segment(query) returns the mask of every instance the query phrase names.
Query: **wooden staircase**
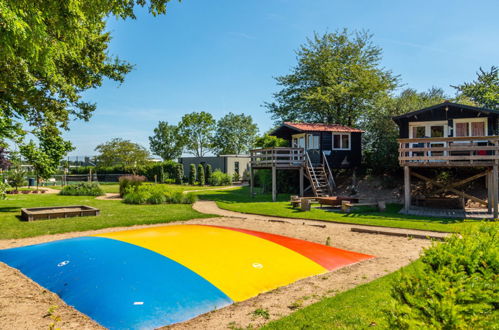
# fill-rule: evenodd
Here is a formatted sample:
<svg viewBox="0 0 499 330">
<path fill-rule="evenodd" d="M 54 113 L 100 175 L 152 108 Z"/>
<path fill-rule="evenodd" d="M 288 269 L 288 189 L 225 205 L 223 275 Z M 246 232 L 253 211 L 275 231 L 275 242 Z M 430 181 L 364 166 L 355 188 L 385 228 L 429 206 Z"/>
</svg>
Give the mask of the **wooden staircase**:
<svg viewBox="0 0 499 330">
<path fill-rule="evenodd" d="M 325 197 L 332 196 L 335 185 L 334 179 L 325 155 L 323 155 L 322 159 L 322 163 L 314 165 L 310 160 L 310 158 L 307 153 L 305 165 L 307 177 L 311 183 L 311 187 L 313 192 L 316 197 Z"/>
</svg>

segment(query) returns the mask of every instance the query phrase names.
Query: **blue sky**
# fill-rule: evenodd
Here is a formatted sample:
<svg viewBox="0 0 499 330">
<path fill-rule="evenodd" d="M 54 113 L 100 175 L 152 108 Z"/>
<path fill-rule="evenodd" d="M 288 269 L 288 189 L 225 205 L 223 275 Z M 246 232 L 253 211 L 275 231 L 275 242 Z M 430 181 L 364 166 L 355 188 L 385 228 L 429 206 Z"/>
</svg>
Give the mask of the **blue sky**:
<svg viewBox="0 0 499 330">
<path fill-rule="evenodd" d="M 172 2 L 166 15 L 154 17 L 139 9 L 137 20 L 120 21 L 111 18 L 108 27 L 113 37 L 110 47 L 110 53 L 134 64 L 136 68 L 127 76 L 123 86 L 107 80 L 101 88 L 84 93 L 86 100 L 96 102 L 98 107 L 90 122 L 74 121 L 65 136 L 78 148 L 70 155 L 93 155 L 95 146 L 114 137 L 129 139 L 148 147 L 148 137 L 160 119 L 176 125 L 183 114 L 195 111 L 208 111 L 218 119 L 228 112 L 251 114 L 262 132 L 272 127 L 272 120 L 261 104 L 271 100 L 272 93 L 278 90 L 273 77 L 288 73 L 296 62 L 294 50 L 315 32 L 332 32 L 338 29 L 367 30 L 374 34 L 373 42 L 383 49 L 383 66 L 400 75 L 405 86 L 424 91 L 433 86 L 444 88 L 449 94 L 455 94 L 450 85 L 473 80 L 479 67 L 488 68 L 492 65 L 499 65 L 499 21 L 496 16 L 499 11 L 499 0 L 479 1 L 450 0 L 446 1 L 329 0 L 184 0 L 180 3 Z"/>
</svg>

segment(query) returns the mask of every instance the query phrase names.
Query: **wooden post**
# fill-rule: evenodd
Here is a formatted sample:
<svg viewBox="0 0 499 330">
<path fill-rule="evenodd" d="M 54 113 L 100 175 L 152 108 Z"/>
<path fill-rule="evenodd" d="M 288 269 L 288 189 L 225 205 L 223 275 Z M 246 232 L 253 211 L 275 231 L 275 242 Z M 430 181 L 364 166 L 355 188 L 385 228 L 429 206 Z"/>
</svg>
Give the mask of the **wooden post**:
<svg viewBox="0 0 499 330">
<path fill-rule="evenodd" d="M 299 190 L 300 197 L 303 197 L 304 195 L 304 170 L 302 165 L 299 170 L 299 186 L 300 192 Z"/>
<path fill-rule="evenodd" d="M 487 178 L 486 183 L 488 193 L 487 197 L 488 203 L 487 202 L 488 212 L 489 214 L 492 213 L 493 205 L 493 198 L 494 200 L 493 191 L 493 184 L 492 180 L 493 180 L 492 170 L 491 170 L 487 173 L 486 180 Z"/>
<path fill-rule="evenodd" d="M 250 183 L 250 196 L 253 197 L 254 185 L 254 172 L 253 168 L 250 163 L 250 173 L 249 177 Z"/>
<path fill-rule="evenodd" d="M 404 166 L 404 209 L 406 212 L 410 210 L 409 209 L 411 204 L 411 190 L 410 167 L 408 166 Z"/>
<path fill-rule="evenodd" d="M 276 194 L 277 196 L 276 187 L 276 167 L 274 164 L 272 167 L 272 201 L 275 202 L 276 200 Z"/>
<path fill-rule="evenodd" d="M 495 164 L 493 168 L 493 180 L 492 184 L 493 188 L 493 201 L 494 215 L 494 219 L 497 219 L 499 216 L 499 169 L 499 165 Z"/>
</svg>

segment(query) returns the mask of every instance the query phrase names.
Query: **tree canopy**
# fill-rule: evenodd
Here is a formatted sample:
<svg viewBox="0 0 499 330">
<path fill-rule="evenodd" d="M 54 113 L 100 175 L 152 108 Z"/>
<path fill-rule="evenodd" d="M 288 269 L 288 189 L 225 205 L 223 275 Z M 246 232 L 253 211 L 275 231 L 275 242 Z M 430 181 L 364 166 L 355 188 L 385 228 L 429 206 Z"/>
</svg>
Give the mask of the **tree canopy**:
<svg viewBox="0 0 499 330">
<path fill-rule="evenodd" d="M 214 137 L 213 138 L 213 149 L 219 154 L 243 154 L 253 147 L 258 129 L 251 116 L 242 114 L 237 115 L 230 112 L 218 121 Z"/>
<path fill-rule="evenodd" d="M 119 138 L 115 138 L 107 142 L 99 145 L 94 149 L 99 153 L 96 158 L 98 166 L 109 166 L 118 165 L 127 170 L 131 170 L 135 174 L 138 168 L 148 162 L 149 157 L 149 153 L 145 148 L 138 144 L 130 141 Z"/>
<path fill-rule="evenodd" d="M 110 32 L 106 30 L 106 21 L 110 15 L 122 19 L 135 18 L 134 11 L 137 6 L 147 6 L 153 15 L 164 14 L 169 0 L 75 0 L 70 1 L 50 0 L 31 1 L 27 0 L 0 0 L 0 139 L 11 139 L 19 143 L 25 134 L 32 129 L 36 130 L 53 126 L 62 129 L 68 129 L 69 121 L 74 118 L 88 120 L 95 109 L 96 105 L 83 99 L 82 94 L 86 90 L 99 87 L 105 78 L 113 80 L 121 83 L 133 66 L 108 53 L 108 48 L 111 37 Z M 60 130 L 50 130 L 56 140 L 60 135 Z"/>
<path fill-rule="evenodd" d="M 183 116 L 179 124 L 180 135 L 185 143 L 185 150 L 197 157 L 203 157 L 212 147 L 213 133 L 217 123 L 211 114 L 203 111 L 199 112 L 193 112 Z"/>
<path fill-rule="evenodd" d="M 266 132 L 263 136 L 259 137 L 256 138 L 255 142 L 255 146 L 261 148 L 265 148 L 284 147 L 289 146 L 287 140 L 273 136 L 272 136 L 267 133 Z"/>
<path fill-rule="evenodd" d="M 165 121 L 159 121 L 158 126 L 154 130 L 154 135 L 149 137 L 150 147 L 151 151 L 155 154 L 159 156 L 164 160 L 172 160 L 177 158 L 181 156 L 183 148 L 183 142 L 179 132 L 179 128 L 174 125 L 170 125 Z"/>
<path fill-rule="evenodd" d="M 480 68 L 476 80 L 470 83 L 464 83 L 457 86 L 453 86 L 460 94 L 467 97 L 477 104 L 486 108 L 499 110 L 499 68 L 495 66 L 492 66 L 489 72 Z"/>
<path fill-rule="evenodd" d="M 366 32 L 357 32 L 351 33 L 346 29 L 335 33 L 315 34 L 313 38 L 307 40 L 296 53 L 298 62 L 290 74 L 276 77 L 277 84 L 283 88 L 274 95 L 275 102 L 264 104 L 275 120 L 281 121 L 296 121 L 330 123 L 336 123 L 346 125 L 353 125 L 368 109 L 372 108 L 379 97 L 391 91 L 397 86 L 398 78 L 392 72 L 381 67 L 381 49 L 371 43 L 372 36 Z"/>
</svg>

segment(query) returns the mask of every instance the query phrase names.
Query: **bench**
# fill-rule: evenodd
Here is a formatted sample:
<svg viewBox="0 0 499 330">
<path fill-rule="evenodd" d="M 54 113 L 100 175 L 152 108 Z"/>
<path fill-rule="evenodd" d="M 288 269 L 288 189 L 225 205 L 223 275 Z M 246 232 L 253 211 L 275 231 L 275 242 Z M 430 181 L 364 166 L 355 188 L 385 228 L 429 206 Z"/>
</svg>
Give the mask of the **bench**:
<svg viewBox="0 0 499 330">
<path fill-rule="evenodd" d="M 346 213 L 350 213 L 354 207 L 370 206 L 373 207 L 377 208 L 378 210 L 382 212 L 386 210 L 386 202 L 384 201 L 373 202 L 367 203 L 354 203 L 347 201 L 342 201 L 341 206 L 341 208 L 342 212 Z"/>
</svg>

